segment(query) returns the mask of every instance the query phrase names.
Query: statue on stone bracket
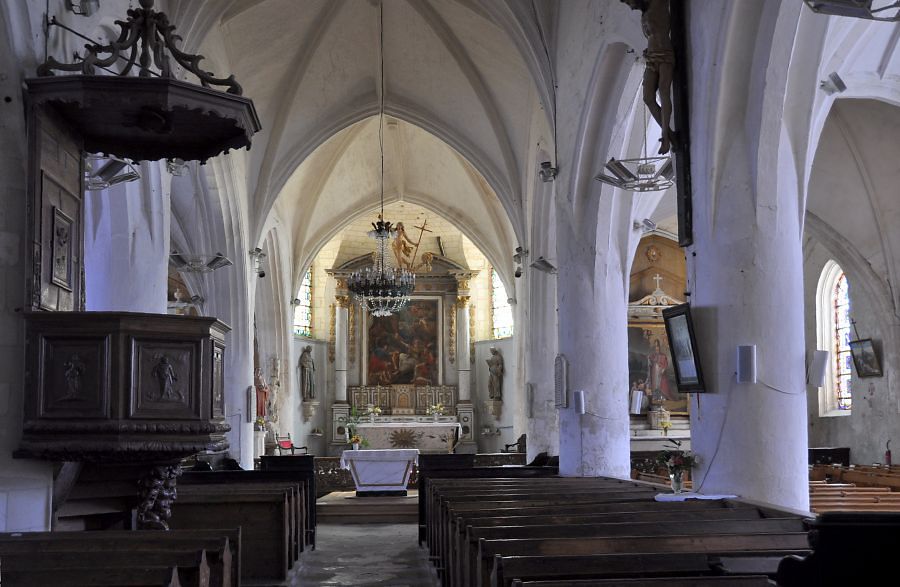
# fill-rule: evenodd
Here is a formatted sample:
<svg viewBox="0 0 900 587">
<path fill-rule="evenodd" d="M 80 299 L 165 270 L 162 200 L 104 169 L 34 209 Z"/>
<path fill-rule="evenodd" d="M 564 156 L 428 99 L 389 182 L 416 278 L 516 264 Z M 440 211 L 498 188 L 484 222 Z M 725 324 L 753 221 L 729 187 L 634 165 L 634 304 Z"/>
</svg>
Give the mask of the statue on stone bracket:
<svg viewBox="0 0 900 587">
<path fill-rule="evenodd" d="M 490 347 L 491 357 L 486 360 L 489 368 L 489 385 L 488 383 L 489 399 L 497 401 L 502 401 L 502 386 L 504 371 L 504 363 L 498 349 L 494 347 Z"/>
<path fill-rule="evenodd" d="M 300 372 L 300 382 L 301 396 L 303 401 L 310 401 L 316 399 L 315 384 L 315 363 L 312 354 L 312 346 L 307 345 L 302 352 L 298 362 L 298 368 Z"/>
</svg>

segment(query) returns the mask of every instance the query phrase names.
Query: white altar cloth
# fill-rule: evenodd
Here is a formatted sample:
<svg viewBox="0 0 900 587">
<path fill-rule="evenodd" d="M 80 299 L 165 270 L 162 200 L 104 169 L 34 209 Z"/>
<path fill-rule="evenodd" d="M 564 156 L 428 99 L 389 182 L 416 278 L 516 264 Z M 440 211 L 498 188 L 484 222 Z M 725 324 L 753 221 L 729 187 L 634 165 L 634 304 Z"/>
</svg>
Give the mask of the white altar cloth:
<svg viewBox="0 0 900 587">
<path fill-rule="evenodd" d="M 419 453 L 418 449 L 387 449 L 385 450 L 344 450 L 341 457 L 341 467 L 350 470 L 358 492 L 373 491 L 406 491 L 413 465 L 417 463 L 417 458 Z"/>
<path fill-rule="evenodd" d="M 433 422 L 385 422 L 379 421 L 374 423 L 360 422 L 357 427 L 358 434 L 365 438 L 373 449 L 417 449 L 423 453 L 447 453 L 454 439 L 462 435 L 462 427 L 457 421 Z"/>
</svg>

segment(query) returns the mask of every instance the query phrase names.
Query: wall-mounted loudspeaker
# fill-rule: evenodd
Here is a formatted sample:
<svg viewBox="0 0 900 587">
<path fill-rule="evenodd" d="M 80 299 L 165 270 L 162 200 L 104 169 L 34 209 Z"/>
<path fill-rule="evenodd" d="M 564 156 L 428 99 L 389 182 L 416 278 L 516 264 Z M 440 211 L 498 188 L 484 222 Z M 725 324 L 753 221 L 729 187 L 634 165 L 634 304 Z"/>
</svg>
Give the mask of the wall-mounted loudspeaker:
<svg viewBox="0 0 900 587">
<path fill-rule="evenodd" d="M 573 395 L 574 405 L 577 413 L 582 415 L 586 413 L 586 409 L 585 392 L 582 390 L 576 390 Z"/>
<path fill-rule="evenodd" d="M 825 376 L 828 363 L 829 352 L 822 350 L 816 350 L 811 353 L 810 361 L 808 361 L 807 376 L 807 383 L 816 387 L 820 387 L 824 385 Z"/>
<path fill-rule="evenodd" d="M 755 384 L 757 381 L 756 345 L 739 345 L 737 348 L 737 382 Z"/>
</svg>

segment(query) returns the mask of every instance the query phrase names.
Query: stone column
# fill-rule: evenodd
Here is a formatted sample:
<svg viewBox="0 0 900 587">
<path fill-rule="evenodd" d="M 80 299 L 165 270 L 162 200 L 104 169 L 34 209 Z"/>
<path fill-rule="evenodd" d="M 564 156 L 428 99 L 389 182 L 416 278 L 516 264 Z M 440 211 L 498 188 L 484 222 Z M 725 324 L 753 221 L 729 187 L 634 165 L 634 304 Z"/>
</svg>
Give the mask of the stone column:
<svg viewBox="0 0 900 587">
<path fill-rule="evenodd" d="M 471 372 L 470 345 L 471 335 L 469 325 L 469 305 L 470 297 L 467 289 L 465 294 L 460 293 L 457 297 L 456 306 L 456 326 L 457 336 L 456 345 L 457 363 L 459 374 L 459 392 L 458 403 L 471 403 Z"/>
<path fill-rule="evenodd" d="M 171 176 L 162 172 L 159 162 L 141 162 L 140 167 L 142 179 L 117 185 L 101 191 L 87 191 L 85 199 L 85 245 L 86 309 L 90 311 L 126 311 L 165 314 L 167 310 L 167 292 L 170 237 L 170 190 Z"/>
<path fill-rule="evenodd" d="M 474 415 L 474 407 L 471 400 L 471 338 L 469 314 L 470 305 L 469 284 L 469 277 L 458 279 L 457 297 L 455 305 L 456 337 L 456 363 L 458 367 L 458 389 L 457 416 L 463 429 L 461 434 L 459 452 L 476 452 L 474 432 L 475 428 Z"/>
<path fill-rule="evenodd" d="M 349 306 L 351 302 L 350 297 L 345 293 L 336 295 L 335 314 L 335 358 L 334 362 L 335 368 L 335 403 L 347 403 L 347 361 L 348 339 Z"/>
<path fill-rule="evenodd" d="M 557 258 L 560 264 L 557 282 L 559 350 L 568 362 L 568 408 L 559 410 L 560 458 L 560 474 L 567 476 L 605 476 L 628 478 L 630 473 L 629 419 L 627 405 L 628 387 L 626 277 L 612 239 L 605 239 L 608 249 L 597 251 L 597 224 L 584 226 L 580 235 L 578 225 L 568 211 L 559 210 L 558 217 Z M 584 391 L 587 414 L 578 414 L 573 404 L 576 390 Z M 608 256 L 604 264 L 598 263 L 597 255 Z"/>
<path fill-rule="evenodd" d="M 808 506 L 807 453 L 808 442 L 805 375 L 802 229 L 795 184 L 755 190 L 744 165 L 730 165 L 715 192 L 705 183 L 694 183 L 694 246 L 689 249 L 688 264 L 693 317 L 707 393 L 691 400 L 692 447 L 701 460 L 694 470 L 694 485 L 706 493 L 732 493 L 751 499 L 805 510 Z M 757 345 L 757 384 L 739 384 L 735 381 L 737 345 Z"/>
</svg>

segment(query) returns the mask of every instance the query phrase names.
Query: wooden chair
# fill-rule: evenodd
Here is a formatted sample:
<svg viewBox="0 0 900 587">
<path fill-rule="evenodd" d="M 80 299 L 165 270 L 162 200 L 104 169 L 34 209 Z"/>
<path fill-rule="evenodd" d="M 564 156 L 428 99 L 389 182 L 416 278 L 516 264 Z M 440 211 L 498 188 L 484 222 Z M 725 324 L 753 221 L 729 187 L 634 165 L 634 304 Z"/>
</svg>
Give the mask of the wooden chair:
<svg viewBox="0 0 900 587">
<path fill-rule="evenodd" d="M 295 450 L 304 450 L 304 454 L 308 454 L 308 446 L 297 447 L 293 443 L 289 433 L 282 436 L 276 435 L 276 445 L 279 455 L 283 455 L 286 451 L 290 451 L 290 454 L 293 455 Z"/>
</svg>

